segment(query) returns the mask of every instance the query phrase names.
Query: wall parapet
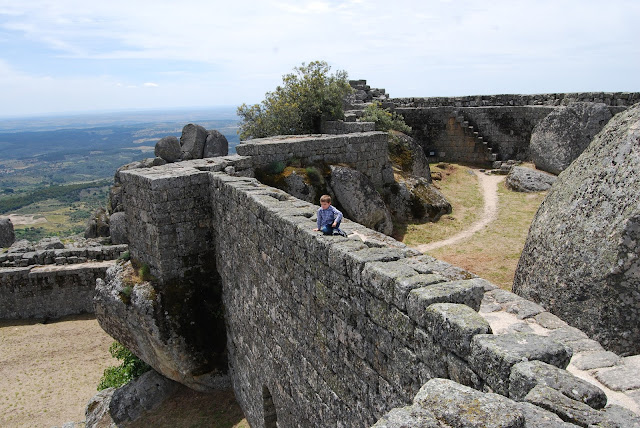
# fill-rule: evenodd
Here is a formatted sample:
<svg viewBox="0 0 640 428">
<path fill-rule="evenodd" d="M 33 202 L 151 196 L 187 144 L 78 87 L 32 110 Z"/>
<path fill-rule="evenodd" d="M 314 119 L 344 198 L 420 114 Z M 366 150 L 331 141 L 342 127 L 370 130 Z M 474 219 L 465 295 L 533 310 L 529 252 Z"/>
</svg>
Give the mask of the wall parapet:
<svg viewBox="0 0 640 428">
<path fill-rule="evenodd" d="M 87 313 L 93 313 L 93 295 L 97 278 L 104 278 L 107 269 L 113 265 L 116 261 L 102 261 L 68 265 L 58 265 L 0 268 L 0 319 L 12 320 L 16 319 L 45 318 L 59 318 L 67 315 Z"/>
<path fill-rule="evenodd" d="M 431 107 L 478 107 L 501 106 L 561 106 L 576 102 L 587 102 L 604 103 L 609 106 L 616 107 L 627 107 L 640 102 L 640 92 L 582 92 L 579 93 L 520 94 L 476 95 L 453 97 L 419 97 L 391 98 L 385 102 L 385 106 L 426 108 Z"/>
<path fill-rule="evenodd" d="M 392 408 L 410 404 L 423 385 L 433 378 L 446 378 L 478 390 L 490 389 L 510 398 L 513 367 L 523 360 L 537 360 L 571 377 L 572 382 L 581 383 L 564 370 L 574 352 L 561 335 L 550 337 L 529 332 L 507 331 L 497 336 L 485 316 L 477 312 L 490 296 L 494 302 L 505 301 L 496 286 L 469 273 L 411 249 L 361 225 L 345 220 L 342 226 L 351 237 L 325 236 L 313 231 L 317 207 L 250 178 L 231 175 L 214 158 L 205 163 L 173 165 L 124 172 L 125 194 L 135 209 L 126 211 L 132 234 L 130 238 L 132 256 L 150 264 L 153 273 L 162 279 L 177 278 L 206 264 L 215 265 L 222 281 L 230 371 L 237 397 L 252 427 L 265 426 L 265 399 L 275 406 L 278 423 L 284 426 L 370 426 Z M 278 144 L 273 140 L 264 147 L 254 142 L 243 152 L 257 164 L 289 156 L 296 139 Z M 531 317 L 533 304 L 518 303 Z M 536 420 L 523 414 L 519 420 Z M 538 406 L 536 412 L 551 415 Z M 593 409 L 597 417 L 602 417 L 600 409 Z"/>
</svg>

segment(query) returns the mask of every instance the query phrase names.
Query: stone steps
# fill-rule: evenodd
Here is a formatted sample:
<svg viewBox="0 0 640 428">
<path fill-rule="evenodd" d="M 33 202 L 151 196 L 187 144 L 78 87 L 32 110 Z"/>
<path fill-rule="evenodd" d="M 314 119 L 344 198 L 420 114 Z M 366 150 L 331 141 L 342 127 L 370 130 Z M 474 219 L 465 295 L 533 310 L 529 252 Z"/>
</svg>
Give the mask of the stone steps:
<svg viewBox="0 0 640 428">
<path fill-rule="evenodd" d="M 482 152 L 486 154 L 486 161 L 493 162 L 497 160 L 497 153 L 494 153 L 490 142 L 486 140 L 474 126 L 464 117 L 463 113 L 456 110 L 451 115 L 460 126 L 464 133 L 464 134 L 469 136 L 475 140 L 476 144 Z"/>
</svg>

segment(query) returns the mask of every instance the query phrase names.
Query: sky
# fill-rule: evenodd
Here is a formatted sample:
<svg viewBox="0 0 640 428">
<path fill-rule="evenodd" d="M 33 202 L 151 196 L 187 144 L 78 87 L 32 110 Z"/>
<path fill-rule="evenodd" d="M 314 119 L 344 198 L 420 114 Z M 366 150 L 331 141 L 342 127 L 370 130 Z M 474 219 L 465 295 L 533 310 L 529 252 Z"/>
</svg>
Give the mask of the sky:
<svg viewBox="0 0 640 428">
<path fill-rule="evenodd" d="M 351 79 L 366 79 L 372 87 L 385 88 L 392 97 L 416 97 L 524 93 L 640 91 L 640 0 L 481 0 L 344 0 L 179 1 L 111 0 L 107 2 L 66 0 L 0 0 L 0 117 L 8 117 L 138 109 L 164 109 L 249 104 L 260 102 L 294 67 L 316 60 L 326 60 L 334 70 L 346 70 Z"/>
</svg>

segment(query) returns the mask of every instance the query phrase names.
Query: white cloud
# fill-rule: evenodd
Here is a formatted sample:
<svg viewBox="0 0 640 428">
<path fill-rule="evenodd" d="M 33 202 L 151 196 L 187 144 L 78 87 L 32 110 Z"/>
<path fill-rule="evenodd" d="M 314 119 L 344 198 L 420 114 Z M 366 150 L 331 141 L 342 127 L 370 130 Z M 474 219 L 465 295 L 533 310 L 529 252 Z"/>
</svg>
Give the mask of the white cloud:
<svg viewBox="0 0 640 428">
<path fill-rule="evenodd" d="M 336 0 L 267 0 L 253 2 L 114 0 L 107 3 L 75 0 L 31 0 L 27 2 L 0 0 L 0 49 L 19 38 L 50 50 L 41 55 L 79 61 L 94 61 L 104 77 L 96 77 L 93 72 L 73 78 L 61 70 L 43 70 L 60 84 L 78 85 L 92 82 L 97 89 L 104 80 L 111 85 L 155 87 L 132 102 L 157 102 L 162 93 L 170 104 L 183 93 L 202 102 L 255 102 L 280 82 L 280 77 L 305 60 L 326 59 L 333 67 L 347 70 L 353 78 L 366 78 L 374 86 L 386 87 L 392 96 L 456 95 L 486 91 L 505 92 L 559 90 L 639 90 L 636 77 L 640 72 L 640 25 L 640 3 L 635 0 L 612 0 L 605 3 L 585 0 L 520 2 L 510 0 L 482 1 L 435 1 L 399 0 L 391 5 L 388 1 Z M 154 63 L 155 73 L 122 65 L 116 72 L 112 66 L 133 62 Z M 118 98 L 116 93 L 99 100 L 113 104 Z M 12 62 L 14 79 L 22 67 Z M 205 96 L 202 88 L 215 91 Z"/>
<path fill-rule="evenodd" d="M 159 85 L 155 83 L 151 82 L 147 82 L 142 85 L 145 87 L 159 87 Z"/>
</svg>

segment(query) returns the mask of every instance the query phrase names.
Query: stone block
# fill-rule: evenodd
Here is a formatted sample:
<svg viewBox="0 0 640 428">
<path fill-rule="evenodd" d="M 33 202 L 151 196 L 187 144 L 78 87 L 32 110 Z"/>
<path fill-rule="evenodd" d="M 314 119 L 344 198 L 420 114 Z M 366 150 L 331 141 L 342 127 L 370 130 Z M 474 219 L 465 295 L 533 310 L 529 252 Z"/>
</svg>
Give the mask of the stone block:
<svg viewBox="0 0 640 428">
<path fill-rule="evenodd" d="M 606 421 L 602 413 L 581 402 L 569 398 L 558 391 L 549 387 L 542 385 L 538 385 L 531 390 L 525 397 L 525 401 L 556 414 L 563 420 L 584 427 L 597 425 Z"/>
<path fill-rule="evenodd" d="M 615 391 L 623 391 L 636 389 L 640 389 L 640 368 L 636 366 L 623 364 L 609 368 L 606 368 L 596 371 L 595 375 L 596 379 L 609 388 Z"/>
<path fill-rule="evenodd" d="M 410 427 L 433 428 L 441 428 L 442 426 L 438 420 L 433 415 L 433 414 L 418 406 L 405 406 L 407 407 L 393 409 L 387 413 L 374 424 L 371 428 L 391 428 Z"/>
<path fill-rule="evenodd" d="M 410 291 L 407 301 L 407 311 L 410 317 L 416 321 L 419 325 L 424 326 L 425 322 L 424 314 L 427 307 L 435 303 L 455 303 L 464 304 L 478 311 L 484 292 L 484 288 L 482 284 L 474 280 L 460 280 L 433 284 L 426 287 L 417 288 Z"/>
<path fill-rule="evenodd" d="M 366 263 L 361 275 L 361 279 L 363 287 L 375 296 L 379 298 L 384 299 L 388 302 L 392 302 L 393 298 L 396 280 L 402 277 L 409 277 L 418 273 L 407 265 L 398 261 L 391 261 L 389 262 L 372 262 Z"/>
<path fill-rule="evenodd" d="M 524 416 L 515 402 L 496 394 L 483 393 L 449 380 L 443 379 L 432 379 L 422 387 L 414 399 L 414 406 L 419 406 L 434 414 L 437 419 L 453 427 L 486 428 L 524 428 L 525 424 Z"/>
<path fill-rule="evenodd" d="M 584 403 L 595 409 L 601 409 L 607 404 L 607 398 L 603 391 L 592 384 L 576 377 L 567 371 L 540 361 L 529 361 L 516 364 L 512 367 L 509 382 L 509 397 L 517 401 L 522 401 L 529 391 L 537 385 L 543 385 L 555 389 L 570 398 Z"/>
<path fill-rule="evenodd" d="M 430 274 L 421 273 L 412 276 L 396 278 L 394 284 L 393 303 L 402 310 L 405 310 L 408 296 L 411 290 L 447 281 L 446 278 L 438 274 Z M 405 259 L 399 261 L 404 263 Z"/>
<path fill-rule="evenodd" d="M 444 303 L 436 303 L 427 307 L 424 313 L 424 329 L 430 334 L 444 347 L 452 351 L 461 357 L 467 357 L 471 351 L 470 346 L 472 338 L 478 334 L 491 334 L 491 329 L 489 323 L 476 312 L 468 306 L 460 304 Z"/>
<path fill-rule="evenodd" d="M 484 380 L 495 392 L 508 396 L 509 390 L 509 381 L 512 366 L 520 362 L 532 360 L 540 360 L 564 369 L 568 364 L 572 354 L 570 349 L 546 337 L 523 333 L 514 333 L 501 335 L 477 335 L 472 339 L 471 346 L 470 364 Z"/>
</svg>

